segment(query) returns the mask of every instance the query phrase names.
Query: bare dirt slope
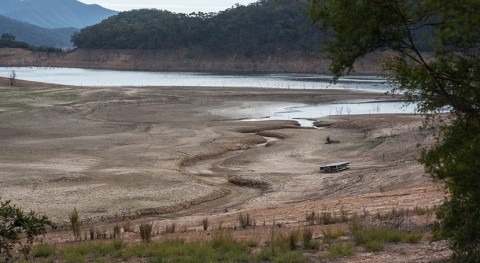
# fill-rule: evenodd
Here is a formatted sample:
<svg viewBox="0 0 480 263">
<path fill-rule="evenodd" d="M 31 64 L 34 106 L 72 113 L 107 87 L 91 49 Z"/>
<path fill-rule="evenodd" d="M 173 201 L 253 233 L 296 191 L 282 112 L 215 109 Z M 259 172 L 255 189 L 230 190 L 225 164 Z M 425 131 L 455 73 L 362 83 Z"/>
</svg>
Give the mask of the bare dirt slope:
<svg viewBox="0 0 480 263">
<path fill-rule="evenodd" d="M 34 52 L 22 49 L 0 48 L 0 66 L 28 67 L 32 66 L 45 67 L 63 67 L 109 69 L 132 70 L 209 72 L 244 72 L 248 73 L 257 72 L 287 72 L 328 74 L 329 61 L 319 55 L 309 55 L 294 53 L 257 58 L 245 57 L 236 55 L 226 56 L 212 56 L 195 54 L 186 50 L 170 50 L 166 51 L 154 50 L 103 50 L 77 49 L 67 52 Z M 384 61 L 383 54 L 375 54 L 355 64 L 355 70 L 356 74 L 376 74 L 382 70 L 380 61 Z"/>
<path fill-rule="evenodd" d="M 329 127 L 320 129 L 302 128 L 290 121 L 262 122 L 244 122 L 234 109 L 277 103 L 316 103 L 353 99 L 388 99 L 387 95 L 333 90 L 299 91 L 237 88 L 233 89 L 152 87 L 142 88 L 78 88 L 16 81 L 16 87 L 10 87 L 7 79 L 0 79 L 0 197 L 47 215 L 60 224 L 67 221 L 68 214 L 76 206 L 85 222 L 98 224 L 119 221 L 129 218 L 139 218 L 140 222 L 151 220 L 161 227 L 172 222 L 195 230 L 203 218 L 209 217 L 212 225 L 224 224 L 233 226 L 239 213 L 250 213 L 259 222 L 283 222 L 295 225 L 305 221 L 305 214 L 314 211 L 347 211 L 351 214 L 384 212 L 396 208 L 432 207 L 443 200 L 441 186 L 431 180 L 416 160 L 419 155 L 418 143 L 430 144 L 432 137 L 418 129 L 423 121 L 421 116 L 403 115 L 333 116 L 320 120 Z M 330 174 L 319 173 L 319 164 L 339 161 L 351 161 L 351 170 Z M 327 136 L 341 142 L 337 144 L 324 144 Z"/>
</svg>

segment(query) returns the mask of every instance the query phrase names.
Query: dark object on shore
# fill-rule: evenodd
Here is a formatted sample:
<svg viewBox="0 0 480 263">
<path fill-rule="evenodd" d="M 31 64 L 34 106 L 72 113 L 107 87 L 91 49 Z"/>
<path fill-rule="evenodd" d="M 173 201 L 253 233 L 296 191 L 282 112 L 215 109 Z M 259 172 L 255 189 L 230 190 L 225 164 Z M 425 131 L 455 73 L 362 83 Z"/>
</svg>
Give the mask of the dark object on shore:
<svg viewBox="0 0 480 263">
<path fill-rule="evenodd" d="M 331 127 L 333 124 L 333 122 L 321 121 L 316 121 L 312 124 L 316 127 Z"/>
<path fill-rule="evenodd" d="M 341 162 L 337 163 L 333 163 L 324 165 L 320 165 L 320 172 L 337 172 L 351 168 L 349 167 L 350 163 L 348 162 Z"/>
<path fill-rule="evenodd" d="M 335 140 L 331 140 L 329 136 L 326 138 L 326 140 L 325 144 L 327 144 L 340 143 L 340 141 Z"/>
</svg>

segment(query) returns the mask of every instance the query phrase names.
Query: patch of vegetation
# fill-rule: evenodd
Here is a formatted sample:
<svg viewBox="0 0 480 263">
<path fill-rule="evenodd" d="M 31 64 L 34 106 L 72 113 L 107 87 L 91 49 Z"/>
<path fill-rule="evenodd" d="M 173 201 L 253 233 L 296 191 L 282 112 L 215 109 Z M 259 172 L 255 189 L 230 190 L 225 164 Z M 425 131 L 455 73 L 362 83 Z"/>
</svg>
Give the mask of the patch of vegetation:
<svg viewBox="0 0 480 263">
<path fill-rule="evenodd" d="M 254 220 L 253 217 L 249 216 L 251 215 L 247 213 L 248 214 L 244 215 L 240 213 L 238 217 L 238 220 L 240 225 L 244 230 L 247 227 L 256 225 Z"/>
<path fill-rule="evenodd" d="M 72 246 L 66 246 L 59 250 L 60 259 L 66 262 L 84 262 L 91 259 L 99 259 L 107 257 L 118 257 L 121 255 L 119 247 L 119 240 L 115 240 L 111 243 L 93 242 L 92 241 L 88 242 L 78 243 Z"/>
<path fill-rule="evenodd" d="M 159 243 L 153 242 L 140 244 L 129 247 L 121 240 L 113 240 L 112 243 L 90 242 L 92 241 L 65 247 L 58 249 L 57 253 L 50 253 L 46 258 L 52 261 L 60 260 L 66 262 L 97 262 L 126 261 L 134 259 L 148 259 L 148 262 L 248 262 L 254 262 L 256 257 L 249 252 L 249 247 L 256 246 L 256 242 L 244 242 L 236 241 L 229 236 L 221 235 L 210 241 L 201 241 L 188 243 L 181 240 L 172 240 Z"/>
<path fill-rule="evenodd" d="M 288 237 L 287 237 L 289 245 L 290 250 L 297 250 L 300 238 L 300 234 L 301 234 L 299 230 L 295 229 L 296 230 L 292 230 L 288 233 Z"/>
<path fill-rule="evenodd" d="M 370 251 L 378 251 L 383 250 L 384 243 L 396 243 L 400 242 L 413 243 L 418 243 L 423 237 L 423 233 L 417 232 L 407 232 L 395 229 L 392 229 L 384 227 L 369 227 L 361 226 L 357 221 L 352 221 L 350 228 L 353 237 L 356 244 L 361 246 Z"/>
<path fill-rule="evenodd" d="M 280 234 L 280 235 L 276 233 L 277 224 L 274 222 L 272 225 L 270 237 L 270 244 L 263 250 L 258 254 L 257 258 L 262 261 L 275 262 L 305 262 L 306 260 L 302 252 L 298 250 L 298 244 L 300 236 L 300 230 L 294 230 L 287 234 L 289 235 Z"/>
<path fill-rule="evenodd" d="M 53 245 L 45 244 L 41 244 L 33 249 L 32 256 L 36 258 L 47 258 L 53 256 L 55 253 L 55 248 Z"/>
<path fill-rule="evenodd" d="M 375 219 L 384 220 L 392 220 L 397 219 L 402 217 L 406 217 L 414 215 L 420 215 L 418 216 L 427 215 L 431 215 L 435 211 L 435 207 L 433 208 L 426 207 L 422 207 L 415 206 L 415 207 L 410 209 L 406 208 L 397 209 L 395 208 L 385 213 L 378 213 L 375 215 Z"/>
<path fill-rule="evenodd" d="M 338 214 L 334 212 L 326 211 L 319 212 L 317 213 L 312 211 L 311 213 L 307 213 L 306 216 L 306 221 L 311 225 L 317 224 L 322 225 L 327 225 L 341 223 L 345 223 L 349 221 L 349 218 L 346 211 L 342 208 Z"/>
<path fill-rule="evenodd" d="M 10 108 L 31 109 L 35 103 L 50 102 L 56 102 L 54 101 L 63 102 L 69 102 L 77 100 L 79 97 L 77 93 L 68 91 L 43 91 L 39 92 L 27 91 L 11 91 L 9 92 L 4 92 L 0 93 L 0 107 Z"/>
<path fill-rule="evenodd" d="M 319 250 L 318 249 L 320 245 L 318 242 L 313 239 L 313 231 L 311 227 L 305 227 L 303 230 L 302 236 L 303 238 L 303 243 L 304 249 L 317 250 Z"/>
<path fill-rule="evenodd" d="M 264 250 L 258 255 L 258 259 L 262 261 L 263 262 L 267 261 L 268 262 L 289 263 L 301 263 L 306 262 L 306 259 L 301 251 L 281 250 L 274 253 L 273 254 L 271 250 L 265 249 L 267 250 Z"/>
<path fill-rule="evenodd" d="M 116 239 L 112 241 L 112 245 L 114 250 L 120 250 L 126 247 L 126 243 L 122 240 L 120 240 Z"/>
<path fill-rule="evenodd" d="M 334 244 L 327 246 L 326 251 L 327 249 L 327 254 L 322 256 L 322 258 L 329 259 L 331 259 L 343 257 L 349 257 L 354 255 L 355 254 L 353 245 L 349 243 L 345 244 Z"/>
<path fill-rule="evenodd" d="M 148 243 L 150 242 L 153 234 L 153 224 L 143 223 L 139 226 L 140 235 L 143 242 Z"/>
<path fill-rule="evenodd" d="M 321 230 L 324 237 L 325 242 L 329 242 L 337 239 L 340 237 L 345 235 L 345 231 L 344 231 L 340 229 L 334 229 L 329 227 Z"/>
<path fill-rule="evenodd" d="M 80 221 L 78 212 L 76 208 L 74 208 L 74 210 L 69 214 L 69 218 L 71 226 L 75 239 L 75 240 L 79 240 L 81 238 L 80 231 Z"/>
<path fill-rule="evenodd" d="M 52 222 L 45 216 L 39 216 L 33 211 L 26 213 L 21 209 L 9 201 L 0 202 L 0 260 L 4 258 L 7 262 L 12 261 L 14 256 L 12 252 L 15 247 L 19 248 L 19 250 L 26 259 L 28 257 L 35 237 L 46 233 L 46 229 L 48 226 L 53 227 Z M 21 235 L 27 238 L 24 243 L 21 239 Z"/>
</svg>

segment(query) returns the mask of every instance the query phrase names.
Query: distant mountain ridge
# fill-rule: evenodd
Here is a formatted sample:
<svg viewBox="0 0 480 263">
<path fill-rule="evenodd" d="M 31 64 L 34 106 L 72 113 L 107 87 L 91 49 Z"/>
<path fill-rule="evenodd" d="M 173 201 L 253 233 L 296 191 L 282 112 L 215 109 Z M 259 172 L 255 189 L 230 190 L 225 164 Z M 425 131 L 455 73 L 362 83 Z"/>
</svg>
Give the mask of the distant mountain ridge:
<svg viewBox="0 0 480 263">
<path fill-rule="evenodd" d="M 70 41 L 71 36 L 75 32 L 79 30 L 75 28 L 69 28 L 49 29 L 43 28 L 26 23 L 11 19 L 0 15 L 0 34 L 5 33 L 9 33 L 13 34 L 16 38 L 16 40 L 28 43 L 28 44 L 36 46 L 49 46 L 63 48 L 70 47 L 73 45 Z"/>
<path fill-rule="evenodd" d="M 79 29 L 96 24 L 109 17 L 119 13 L 105 8 L 95 4 L 91 5 L 85 4 L 76 0 L 0 0 L 0 15 L 13 19 L 41 27 L 50 29 L 63 28 L 75 28 Z"/>
</svg>

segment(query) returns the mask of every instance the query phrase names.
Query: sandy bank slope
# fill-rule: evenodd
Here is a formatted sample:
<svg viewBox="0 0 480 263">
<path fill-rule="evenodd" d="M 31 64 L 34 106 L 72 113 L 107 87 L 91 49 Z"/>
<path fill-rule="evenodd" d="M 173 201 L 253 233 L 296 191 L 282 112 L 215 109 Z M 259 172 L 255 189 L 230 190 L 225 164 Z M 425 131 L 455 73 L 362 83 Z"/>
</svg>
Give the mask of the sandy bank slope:
<svg viewBox="0 0 480 263">
<path fill-rule="evenodd" d="M 332 90 L 300 91 L 257 89 L 177 88 L 80 88 L 22 82 L 17 83 L 21 87 L 9 87 L 7 80 L 3 79 L 0 95 L 0 190 L 3 199 L 10 199 L 27 209 L 33 209 L 46 214 L 58 222 L 66 221 L 68 213 L 75 207 L 82 213 L 82 217 L 92 220 L 118 220 L 123 217 L 163 213 L 184 210 L 191 214 L 223 211 L 227 209 L 250 208 L 327 198 L 349 197 L 374 192 L 431 185 L 415 160 L 417 153 L 415 144 L 429 139 L 415 130 L 421 118 L 408 116 L 388 117 L 352 117 L 345 120 L 339 119 L 328 130 L 300 129 L 289 122 L 266 122 L 252 123 L 236 121 L 211 113 L 226 105 L 245 105 L 249 103 L 290 102 L 321 102 L 350 99 L 379 99 L 385 95 Z M 338 175 L 318 174 L 318 164 L 340 159 L 352 161 L 352 170 Z M 247 182 L 263 182 L 262 188 L 232 185 L 232 178 L 239 178 Z M 324 145 L 324 140 L 327 135 L 338 137 L 343 143 L 337 145 Z M 263 146 L 264 136 L 282 139 Z"/>
<path fill-rule="evenodd" d="M 53 67 L 93 68 L 102 69 L 141 70 L 164 71 L 213 72 L 244 72 L 248 73 L 257 72 L 286 72 L 327 74 L 329 63 L 326 59 L 322 59 L 317 55 L 288 54 L 258 58 L 248 58 L 236 56 L 226 57 L 213 57 L 200 56 L 187 50 L 168 51 L 148 50 L 92 50 L 76 49 L 67 53 L 57 53 L 35 52 L 20 49 L 0 48 L 0 66 L 30 66 Z M 380 62 L 383 56 L 379 54 L 367 58 L 356 64 L 355 69 L 356 74 L 375 74 L 381 71 Z"/>
</svg>

